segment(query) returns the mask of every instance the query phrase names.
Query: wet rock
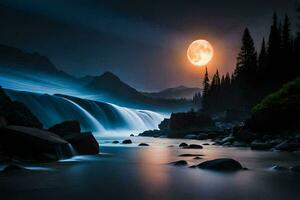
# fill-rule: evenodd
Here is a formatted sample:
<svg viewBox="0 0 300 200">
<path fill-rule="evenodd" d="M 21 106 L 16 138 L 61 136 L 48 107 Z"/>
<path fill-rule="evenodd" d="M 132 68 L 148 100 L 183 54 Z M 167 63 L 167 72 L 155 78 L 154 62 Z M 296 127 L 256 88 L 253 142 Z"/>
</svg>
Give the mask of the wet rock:
<svg viewBox="0 0 300 200">
<path fill-rule="evenodd" d="M 130 134 L 130 137 L 134 137 L 134 134 Z"/>
<path fill-rule="evenodd" d="M 39 129 L 20 126 L 8 126 L 0 129 L 0 144 L 3 148 L 5 154 L 22 160 L 39 161 L 49 161 L 61 159 L 68 158 L 72 156 L 68 142 L 52 132 L 46 131 Z"/>
<path fill-rule="evenodd" d="M 90 155 L 99 154 L 99 145 L 95 138 L 91 132 L 84 132 L 80 133 L 76 133 L 71 135 L 69 135 L 65 138 L 72 146 L 75 150 L 76 152 L 76 154 L 83 155 Z"/>
<path fill-rule="evenodd" d="M 129 139 L 125 140 L 123 140 L 122 144 L 132 144 L 132 141 Z"/>
<path fill-rule="evenodd" d="M 271 170 L 280 171 L 285 171 L 289 170 L 289 168 L 282 166 L 276 165 L 272 167 L 271 166 Z"/>
<path fill-rule="evenodd" d="M 245 142 L 239 141 L 234 141 L 232 145 L 234 147 L 247 147 L 248 146 Z"/>
<path fill-rule="evenodd" d="M 300 166 L 294 166 L 289 169 L 293 172 L 299 172 L 300 174 Z"/>
<path fill-rule="evenodd" d="M 206 146 L 211 144 L 208 143 L 203 143 L 205 144 L 201 144 Z"/>
<path fill-rule="evenodd" d="M 200 140 L 205 140 L 209 139 L 209 134 L 204 133 L 200 133 L 200 135 L 199 133 L 197 139 Z"/>
<path fill-rule="evenodd" d="M 5 173 L 15 172 L 27 170 L 22 166 L 14 164 L 10 164 L 6 166 L 5 166 L 2 172 Z"/>
<path fill-rule="evenodd" d="M 203 146 L 196 144 L 191 144 L 182 148 L 187 149 L 202 149 L 203 147 Z"/>
<path fill-rule="evenodd" d="M 222 159 L 217 159 L 203 162 L 198 165 L 198 168 L 203 169 L 213 170 L 218 171 L 233 171 L 242 170 L 243 168 L 241 164 L 237 161 L 233 159 L 227 158 L 220 158 Z"/>
<path fill-rule="evenodd" d="M 202 159 L 201 157 L 197 156 L 193 158 L 197 160 Z"/>
<path fill-rule="evenodd" d="M 43 126 L 42 124 L 34 114 L 30 111 L 26 105 L 20 102 L 16 101 L 12 101 L 6 94 L 0 85 L 0 103 L 1 101 L 0 108 L 0 114 L 2 118 L 2 125 L 14 125 L 30 127 L 37 128 L 42 128 Z"/>
<path fill-rule="evenodd" d="M 81 131 L 80 124 L 79 122 L 74 120 L 69 120 L 71 121 L 65 121 L 61 123 L 55 125 L 49 128 L 48 131 L 52 132 L 62 137 L 64 137 L 70 134 L 76 133 L 80 133 Z"/>
<path fill-rule="evenodd" d="M 149 146 L 149 144 L 145 143 L 141 143 L 137 146 Z"/>
<path fill-rule="evenodd" d="M 184 138 L 185 139 L 198 139 L 198 136 L 193 134 L 187 134 L 189 135 L 185 135 Z"/>
<path fill-rule="evenodd" d="M 183 160 L 179 160 L 179 161 L 172 162 L 171 164 L 175 165 L 176 166 L 184 166 L 188 165 L 187 161 Z"/>
<path fill-rule="evenodd" d="M 300 150 L 300 143 L 292 142 L 285 141 L 275 147 L 276 150 L 285 151 L 295 151 Z"/>
<path fill-rule="evenodd" d="M 182 154 L 178 156 L 183 157 L 189 157 L 200 156 L 204 156 L 201 154 Z"/>
<path fill-rule="evenodd" d="M 185 143 L 182 143 L 178 146 L 181 147 L 187 147 L 189 145 Z"/>
<path fill-rule="evenodd" d="M 231 144 L 235 139 L 234 137 L 230 136 L 223 138 L 220 142 L 220 144 L 224 144 L 223 145 L 227 143 L 227 144 Z"/>
<path fill-rule="evenodd" d="M 150 137 L 160 137 L 163 133 L 163 131 L 157 130 L 146 130 L 148 131 L 144 131 L 144 132 L 139 134 L 139 136 Z"/>
<path fill-rule="evenodd" d="M 269 143 L 263 142 L 259 142 L 255 141 L 251 143 L 250 146 L 252 150 L 270 150 L 272 147 L 273 146 Z"/>
<path fill-rule="evenodd" d="M 119 141 L 114 141 L 111 143 L 115 144 L 119 144 Z"/>
</svg>

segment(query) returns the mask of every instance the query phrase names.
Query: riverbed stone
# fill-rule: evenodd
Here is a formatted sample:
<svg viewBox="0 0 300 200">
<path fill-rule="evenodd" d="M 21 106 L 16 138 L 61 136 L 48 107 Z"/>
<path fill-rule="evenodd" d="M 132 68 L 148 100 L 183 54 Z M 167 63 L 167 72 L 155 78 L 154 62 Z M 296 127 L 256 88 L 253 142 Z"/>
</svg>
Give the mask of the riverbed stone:
<svg viewBox="0 0 300 200">
<path fill-rule="evenodd" d="M 129 139 L 125 139 L 127 140 L 123 140 L 122 144 L 132 144 L 132 141 Z"/>
<path fill-rule="evenodd" d="M 179 147 L 187 147 L 189 145 L 186 143 L 183 143 L 179 144 Z"/>
<path fill-rule="evenodd" d="M 149 144 L 145 143 L 141 143 L 137 146 L 149 146 Z"/>
<path fill-rule="evenodd" d="M 233 171 L 242 170 L 243 168 L 241 164 L 237 161 L 233 159 L 229 158 L 221 158 L 219 159 L 211 160 L 203 162 L 198 165 L 198 168 L 203 169 L 213 170 L 218 171 Z"/>
<path fill-rule="evenodd" d="M 7 126 L 0 129 L 0 144 L 3 148 L 4 154 L 13 157 L 23 160 L 42 161 L 56 160 L 65 158 L 69 158 L 72 154 L 70 150 L 69 143 L 65 140 L 57 135 L 51 132 L 35 128 L 26 127 L 22 126 Z"/>
<path fill-rule="evenodd" d="M 203 147 L 203 146 L 196 144 L 191 144 L 182 148 L 187 149 L 202 149 Z"/>
<path fill-rule="evenodd" d="M 183 160 L 179 160 L 179 161 L 172 162 L 171 164 L 177 166 L 184 166 L 188 165 L 187 161 Z"/>
<path fill-rule="evenodd" d="M 90 155 L 99 154 L 100 150 L 99 145 L 97 141 L 93 135 L 92 132 L 83 132 L 81 133 L 76 133 L 66 136 L 65 139 L 71 144 L 74 149 L 76 154 L 81 155 Z"/>
</svg>

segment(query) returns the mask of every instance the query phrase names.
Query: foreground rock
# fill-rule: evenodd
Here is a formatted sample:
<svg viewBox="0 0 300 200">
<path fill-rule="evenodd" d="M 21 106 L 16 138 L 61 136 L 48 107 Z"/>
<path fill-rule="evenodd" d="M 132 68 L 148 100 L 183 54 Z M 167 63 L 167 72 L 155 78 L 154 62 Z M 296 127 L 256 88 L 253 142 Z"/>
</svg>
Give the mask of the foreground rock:
<svg viewBox="0 0 300 200">
<path fill-rule="evenodd" d="M 141 143 L 137 146 L 149 146 L 149 144 L 145 143 Z"/>
<path fill-rule="evenodd" d="M 58 135 L 71 144 L 74 149 L 75 153 L 78 155 L 86 155 L 99 154 L 99 145 L 95 138 L 91 132 L 81 132 L 80 124 L 78 121 L 72 120 L 70 121 L 65 121 L 61 123 L 55 125 L 49 128 L 48 130 Z"/>
<path fill-rule="evenodd" d="M 181 143 L 180 145 L 179 143 L 179 147 L 187 147 L 189 145 L 185 143 Z"/>
<path fill-rule="evenodd" d="M 191 157 L 200 156 L 204 156 L 201 154 L 181 154 L 178 156 L 183 157 Z"/>
<path fill-rule="evenodd" d="M 121 143 L 124 144 L 132 144 L 132 141 L 129 139 L 125 140 Z"/>
<path fill-rule="evenodd" d="M 22 166 L 14 164 L 8 164 L 10 165 L 5 166 L 3 170 L 1 171 L 4 173 L 9 173 L 14 172 L 25 171 L 26 169 Z"/>
<path fill-rule="evenodd" d="M 296 172 L 300 173 L 300 166 L 293 166 L 295 167 L 291 167 L 290 169 L 292 172 Z"/>
<path fill-rule="evenodd" d="M 251 143 L 250 146 L 252 150 L 269 150 L 273 147 L 272 146 L 271 144 L 266 142 L 261 142 L 255 141 Z"/>
<path fill-rule="evenodd" d="M 75 151 L 74 153 L 75 153 L 78 155 L 90 155 L 99 154 L 100 150 L 99 149 L 99 145 L 95 138 L 91 132 L 83 132 L 81 133 L 76 133 L 65 136 L 65 140 L 69 142 L 71 144 Z"/>
<path fill-rule="evenodd" d="M 70 134 L 79 133 L 81 132 L 80 123 L 78 121 L 72 120 L 70 121 L 65 121 L 61 123 L 57 124 L 53 126 L 48 129 L 49 131 L 54 133 L 62 137 L 64 137 Z"/>
<path fill-rule="evenodd" d="M 243 168 L 241 164 L 237 161 L 229 158 L 220 158 L 222 159 L 217 159 L 203 162 L 198 165 L 198 168 L 203 169 L 205 169 L 217 171 L 235 171 L 242 170 Z"/>
<path fill-rule="evenodd" d="M 48 131 L 41 130 L 39 129 L 20 126 L 8 126 L 0 128 L 0 144 L 2 147 L 5 155 L 12 158 L 17 159 L 35 161 L 46 161 L 57 160 L 71 157 L 72 153 L 68 142 L 57 135 Z"/>
<path fill-rule="evenodd" d="M 284 151 L 288 151 L 292 152 L 293 151 L 299 151 L 300 149 L 300 143 L 297 142 L 293 142 L 285 141 L 281 143 L 274 148 L 277 150 Z"/>
<path fill-rule="evenodd" d="M 1 124 L 4 125 L 15 125 L 31 127 L 38 128 L 42 128 L 43 126 L 42 124 L 32 112 L 22 103 L 17 101 L 13 101 L 5 94 L 4 90 L 0 87 L 0 108 Z"/>
<path fill-rule="evenodd" d="M 182 147 L 185 149 L 203 149 L 203 146 L 195 144 L 191 144 L 187 146 Z"/>
<path fill-rule="evenodd" d="M 171 164 L 177 166 L 184 166 L 188 165 L 187 161 L 183 160 L 179 160 L 179 161 L 172 162 Z"/>
</svg>

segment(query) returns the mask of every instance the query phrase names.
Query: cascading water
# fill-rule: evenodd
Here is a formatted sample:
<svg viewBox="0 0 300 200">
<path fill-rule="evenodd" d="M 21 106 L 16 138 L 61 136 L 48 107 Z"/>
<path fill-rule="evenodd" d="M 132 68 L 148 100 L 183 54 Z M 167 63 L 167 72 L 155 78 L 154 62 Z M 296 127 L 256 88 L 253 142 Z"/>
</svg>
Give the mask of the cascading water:
<svg viewBox="0 0 300 200">
<path fill-rule="evenodd" d="M 13 100 L 19 101 L 25 104 L 40 120 L 46 128 L 66 120 L 78 120 L 81 124 L 82 130 L 90 130 L 95 133 L 97 132 L 105 134 L 106 132 L 122 130 L 135 131 L 140 131 L 158 128 L 158 124 L 165 118 L 160 114 L 145 110 L 136 110 L 117 106 L 113 104 L 82 99 L 68 96 L 40 94 L 28 92 L 23 92 L 11 90 L 5 90 L 8 96 Z"/>
</svg>

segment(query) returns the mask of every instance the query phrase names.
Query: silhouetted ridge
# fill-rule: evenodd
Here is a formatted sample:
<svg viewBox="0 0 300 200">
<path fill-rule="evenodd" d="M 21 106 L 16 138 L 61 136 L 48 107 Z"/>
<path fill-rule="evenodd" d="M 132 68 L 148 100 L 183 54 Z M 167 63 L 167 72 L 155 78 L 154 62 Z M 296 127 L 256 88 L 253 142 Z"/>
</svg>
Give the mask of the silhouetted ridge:
<svg viewBox="0 0 300 200">
<path fill-rule="evenodd" d="M 3 65 L 8 65 L 12 67 L 17 67 L 21 69 L 32 70 L 50 72 L 59 72 L 56 68 L 46 56 L 41 56 L 40 54 L 36 53 L 28 53 L 21 50 L 17 48 L 4 45 L 0 45 L 0 63 Z"/>
<path fill-rule="evenodd" d="M 202 89 L 195 87 L 188 87 L 181 85 L 180 86 L 172 88 L 168 88 L 161 91 L 155 92 L 149 92 L 142 93 L 145 95 L 153 98 L 166 99 L 179 99 L 181 98 L 192 99 L 195 94 L 202 91 L 200 90 Z"/>
<path fill-rule="evenodd" d="M 116 95 L 120 94 L 132 97 L 141 96 L 139 97 L 144 97 L 144 95 L 143 95 L 133 88 L 122 81 L 121 81 L 119 77 L 110 72 L 106 72 L 101 75 L 94 78 L 87 86 L 90 89 L 103 91 L 108 92 L 112 92 Z"/>
</svg>

